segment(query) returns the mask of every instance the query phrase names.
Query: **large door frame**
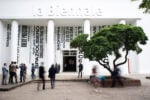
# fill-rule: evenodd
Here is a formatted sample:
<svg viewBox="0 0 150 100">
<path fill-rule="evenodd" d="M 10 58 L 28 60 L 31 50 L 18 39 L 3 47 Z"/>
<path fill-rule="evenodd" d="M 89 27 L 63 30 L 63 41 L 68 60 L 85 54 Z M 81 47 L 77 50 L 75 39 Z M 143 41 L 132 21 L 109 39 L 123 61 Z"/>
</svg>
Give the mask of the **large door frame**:
<svg viewBox="0 0 150 100">
<path fill-rule="evenodd" d="M 77 72 L 77 50 L 63 50 L 62 53 L 62 72 Z M 65 69 L 64 58 L 65 57 L 75 57 L 75 70 L 73 71 L 65 71 L 64 67 Z M 73 53 L 74 53 L 74 54 L 73 55 Z"/>
</svg>

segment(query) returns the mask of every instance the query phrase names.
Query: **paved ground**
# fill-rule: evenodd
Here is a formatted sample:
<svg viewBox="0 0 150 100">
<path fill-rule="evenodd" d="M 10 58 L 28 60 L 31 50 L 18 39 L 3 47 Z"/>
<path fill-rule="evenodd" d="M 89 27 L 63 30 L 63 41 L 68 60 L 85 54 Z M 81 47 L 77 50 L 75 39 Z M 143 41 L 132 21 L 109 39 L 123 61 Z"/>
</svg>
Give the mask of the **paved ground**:
<svg viewBox="0 0 150 100">
<path fill-rule="evenodd" d="M 133 87 L 115 88 L 100 88 L 102 87 L 96 88 L 92 87 L 88 82 L 80 82 L 62 81 L 57 81 L 56 83 L 56 87 L 55 89 L 51 89 L 50 86 L 50 82 L 46 83 L 46 90 L 43 90 L 37 91 L 36 86 L 37 88 L 37 83 L 31 83 L 15 89 L 10 91 L 4 92 L 0 92 L 0 100 L 43 100 L 41 99 L 46 100 L 150 100 L 150 80 L 145 78 L 146 75 L 131 75 L 128 77 L 133 77 L 139 79 L 141 79 L 142 83 L 142 86 L 138 87 Z"/>
</svg>

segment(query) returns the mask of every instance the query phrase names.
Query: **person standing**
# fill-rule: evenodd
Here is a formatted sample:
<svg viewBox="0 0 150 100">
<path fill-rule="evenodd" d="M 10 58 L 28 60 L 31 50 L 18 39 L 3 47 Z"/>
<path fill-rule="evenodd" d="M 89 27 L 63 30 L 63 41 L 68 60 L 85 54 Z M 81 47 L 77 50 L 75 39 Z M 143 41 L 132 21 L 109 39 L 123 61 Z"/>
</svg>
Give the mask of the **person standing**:
<svg viewBox="0 0 150 100">
<path fill-rule="evenodd" d="M 17 80 L 17 73 L 16 73 L 18 66 L 15 64 L 17 63 L 12 61 L 9 67 L 10 76 L 9 81 L 9 83 L 14 84 L 13 79 L 14 76 L 15 78 L 15 82 L 18 83 Z"/>
<path fill-rule="evenodd" d="M 32 63 L 31 72 L 31 76 L 32 80 L 35 79 L 35 68 L 34 63 Z"/>
<path fill-rule="evenodd" d="M 115 87 L 116 83 L 117 80 L 121 86 L 124 86 L 122 81 L 121 80 L 121 72 L 119 68 L 118 67 L 114 69 L 112 76 L 112 86 L 110 87 Z"/>
<path fill-rule="evenodd" d="M 55 80 L 56 68 L 55 70 L 54 65 L 53 63 L 50 69 L 49 67 L 49 76 L 48 77 L 50 78 L 51 86 L 52 90 L 55 86 Z"/>
<path fill-rule="evenodd" d="M 42 87 L 44 91 L 45 89 L 45 77 L 44 73 L 45 75 L 44 63 L 42 62 L 39 68 L 39 79 L 42 81 L 43 87 Z M 38 85 L 37 90 L 39 90 L 40 86 L 40 82 L 38 82 Z"/>
<path fill-rule="evenodd" d="M 82 77 L 80 78 L 82 78 L 83 65 L 80 60 L 79 69 L 78 78 Z"/>
<path fill-rule="evenodd" d="M 25 82 L 26 78 L 26 65 L 22 63 L 20 66 L 20 82 Z"/>
<path fill-rule="evenodd" d="M 7 64 L 5 62 L 2 68 L 2 85 L 7 85 L 7 79 L 8 73 Z"/>
<path fill-rule="evenodd" d="M 18 83 L 17 78 L 17 73 L 18 65 L 17 67 L 16 62 L 13 62 L 12 66 L 11 64 L 12 74 L 12 79 L 11 79 L 13 83 L 13 77 L 15 77 L 15 83 L 17 84 Z"/>
<path fill-rule="evenodd" d="M 12 67 L 13 61 L 11 61 L 11 64 L 9 66 L 9 83 L 12 84 L 13 84 L 13 71 Z"/>
</svg>

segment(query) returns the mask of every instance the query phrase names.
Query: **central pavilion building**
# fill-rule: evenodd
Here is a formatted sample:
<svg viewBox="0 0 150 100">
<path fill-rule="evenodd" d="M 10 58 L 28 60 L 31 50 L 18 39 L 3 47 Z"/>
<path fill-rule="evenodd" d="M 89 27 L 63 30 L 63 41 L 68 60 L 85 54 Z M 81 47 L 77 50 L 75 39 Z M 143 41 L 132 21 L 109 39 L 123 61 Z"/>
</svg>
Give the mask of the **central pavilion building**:
<svg viewBox="0 0 150 100">
<path fill-rule="evenodd" d="M 103 27 L 121 23 L 122 24 L 126 24 L 137 25 L 137 21 L 140 20 L 137 13 L 132 11 L 132 6 L 127 5 L 130 4 L 130 0 L 126 1 L 121 1 L 125 3 L 123 4 L 118 0 L 94 0 L 96 1 L 89 0 L 88 2 L 85 0 L 77 0 L 73 1 L 69 0 L 11 0 L 1 0 L 0 3 L 0 56 L 0 65 L 2 66 L 4 62 L 9 63 L 16 60 L 17 64 L 23 63 L 27 64 L 29 73 L 32 62 L 38 65 L 43 62 L 47 69 L 54 63 L 60 64 L 60 72 L 77 72 L 78 70 L 79 59 L 81 59 L 84 66 L 84 74 L 91 74 L 91 69 L 93 65 L 97 65 L 97 63 L 93 61 L 89 61 L 88 59 L 84 58 L 84 55 L 79 54 L 78 49 L 70 47 L 70 43 L 73 38 L 80 34 L 87 34 L 91 36 L 96 32 L 102 29 Z M 138 55 L 132 52 L 129 55 L 129 62 L 122 67 L 122 68 L 126 74 L 130 71 L 131 73 L 138 72 L 138 66 L 134 65 L 138 63 Z M 108 72 L 100 66 L 102 72 Z"/>
</svg>

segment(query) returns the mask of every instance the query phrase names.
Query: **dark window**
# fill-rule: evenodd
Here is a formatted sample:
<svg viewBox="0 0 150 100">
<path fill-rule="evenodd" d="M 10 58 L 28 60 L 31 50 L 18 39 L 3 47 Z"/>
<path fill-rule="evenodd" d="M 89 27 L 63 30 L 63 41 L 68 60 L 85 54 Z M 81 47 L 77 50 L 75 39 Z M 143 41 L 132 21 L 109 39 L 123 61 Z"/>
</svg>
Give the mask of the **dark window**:
<svg viewBox="0 0 150 100">
<path fill-rule="evenodd" d="M 21 43 L 21 47 L 27 47 L 27 37 L 28 39 L 27 34 L 28 33 L 27 29 L 28 31 L 27 26 L 22 25 L 24 26 L 22 26 L 22 30 Z"/>
<path fill-rule="evenodd" d="M 11 24 L 7 24 L 7 32 L 6 43 L 6 47 L 9 47 L 9 41 L 11 38 Z"/>
</svg>

